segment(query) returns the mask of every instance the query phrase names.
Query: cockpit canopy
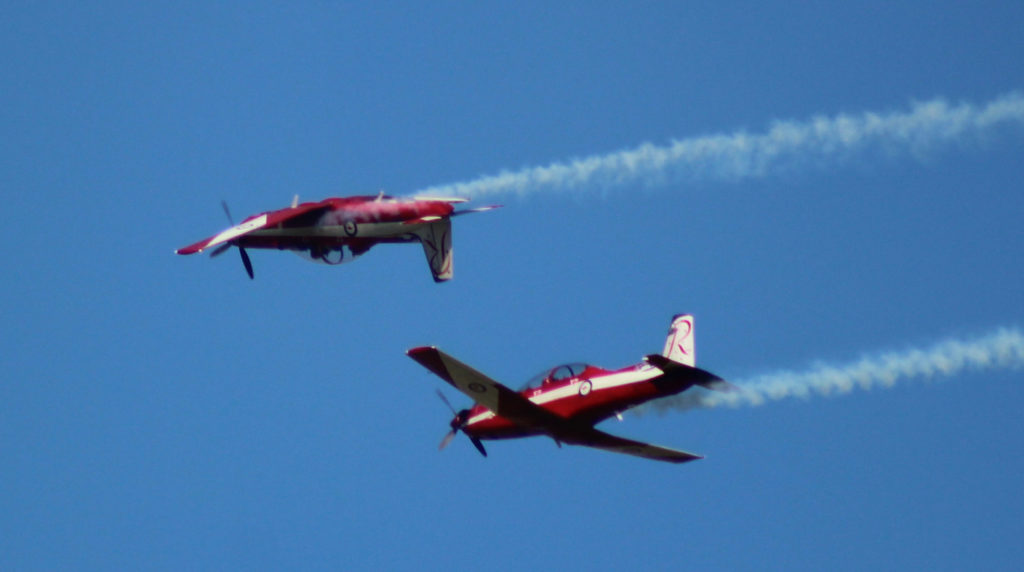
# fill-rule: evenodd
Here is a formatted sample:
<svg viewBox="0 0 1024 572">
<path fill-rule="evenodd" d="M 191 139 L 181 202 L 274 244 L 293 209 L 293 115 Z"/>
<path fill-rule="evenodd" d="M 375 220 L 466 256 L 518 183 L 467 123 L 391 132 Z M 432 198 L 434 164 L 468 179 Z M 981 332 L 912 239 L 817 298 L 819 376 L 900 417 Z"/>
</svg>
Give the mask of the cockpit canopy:
<svg viewBox="0 0 1024 572">
<path fill-rule="evenodd" d="M 531 378 L 520 388 L 520 391 L 528 389 L 537 388 L 541 387 L 550 383 L 555 383 L 567 380 L 582 375 L 589 366 L 584 363 L 571 363 L 557 366 L 553 368 L 545 370 Z"/>
</svg>

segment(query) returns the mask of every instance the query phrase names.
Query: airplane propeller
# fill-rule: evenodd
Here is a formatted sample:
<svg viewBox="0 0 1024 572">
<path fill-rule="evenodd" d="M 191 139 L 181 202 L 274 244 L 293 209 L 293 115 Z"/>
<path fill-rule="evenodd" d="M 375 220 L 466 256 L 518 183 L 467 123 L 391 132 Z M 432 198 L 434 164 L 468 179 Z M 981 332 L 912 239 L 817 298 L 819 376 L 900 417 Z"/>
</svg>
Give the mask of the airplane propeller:
<svg viewBox="0 0 1024 572">
<path fill-rule="evenodd" d="M 464 428 L 468 420 L 469 409 L 464 409 L 457 412 L 442 392 L 438 389 L 436 393 L 452 412 L 454 417 L 450 425 L 451 429 L 444 437 L 439 446 L 439 450 L 443 450 L 451 441 L 458 432 Z M 471 441 L 477 450 L 486 458 L 487 453 L 482 443 L 478 438 L 468 434 L 463 431 Z"/>
<path fill-rule="evenodd" d="M 443 393 L 439 390 L 435 391 L 439 397 L 451 411 L 454 417 L 453 421 L 451 423 L 451 429 L 445 436 L 439 446 L 439 450 L 446 448 L 461 427 L 461 419 L 463 415 L 468 410 L 464 410 L 461 412 L 457 412 Z"/>
<path fill-rule="evenodd" d="M 239 244 L 229 242 L 214 250 L 211 254 L 211 258 L 218 256 L 221 254 L 233 245 L 238 247 L 242 262 L 250 279 L 254 279 L 254 273 L 251 261 L 245 249 Z M 221 205 L 231 225 L 234 226 L 233 218 L 226 202 L 222 200 Z"/>
<path fill-rule="evenodd" d="M 485 457 L 487 456 L 486 451 L 482 443 L 478 438 L 474 437 L 470 437 L 471 441 L 478 451 Z"/>
<path fill-rule="evenodd" d="M 230 242 L 229 243 L 225 243 L 219 246 L 210 253 L 210 258 L 214 258 L 219 256 L 229 249 L 232 245 Z"/>
<path fill-rule="evenodd" d="M 439 451 L 445 449 L 457 433 L 457 429 L 453 429 L 447 433 L 441 442 L 438 449 Z"/>
</svg>

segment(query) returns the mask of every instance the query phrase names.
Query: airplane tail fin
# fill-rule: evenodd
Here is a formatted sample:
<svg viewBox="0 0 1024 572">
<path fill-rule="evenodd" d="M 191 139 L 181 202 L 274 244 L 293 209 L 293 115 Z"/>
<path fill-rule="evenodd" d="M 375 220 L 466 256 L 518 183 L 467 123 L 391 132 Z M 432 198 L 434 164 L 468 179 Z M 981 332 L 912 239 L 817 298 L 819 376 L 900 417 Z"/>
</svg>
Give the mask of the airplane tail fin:
<svg viewBox="0 0 1024 572">
<path fill-rule="evenodd" d="M 435 282 L 441 282 L 449 280 L 453 277 L 453 263 L 451 229 L 451 221 L 448 217 L 430 223 L 417 233 L 421 242 Z"/>
<path fill-rule="evenodd" d="M 686 314 L 681 314 L 673 317 L 663 353 L 659 355 L 649 355 L 644 358 L 648 363 L 663 370 L 667 375 L 683 383 L 683 389 L 693 385 L 699 385 L 708 389 L 725 392 L 738 391 L 737 387 L 714 374 L 696 367 L 694 316 Z"/>
<path fill-rule="evenodd" d="M 673 317 L 662 355 L 672 361 L 693 367 L 696 366 L 694 321 L 694 316 L 687 314 L 681 314 Z"/>
</svg>

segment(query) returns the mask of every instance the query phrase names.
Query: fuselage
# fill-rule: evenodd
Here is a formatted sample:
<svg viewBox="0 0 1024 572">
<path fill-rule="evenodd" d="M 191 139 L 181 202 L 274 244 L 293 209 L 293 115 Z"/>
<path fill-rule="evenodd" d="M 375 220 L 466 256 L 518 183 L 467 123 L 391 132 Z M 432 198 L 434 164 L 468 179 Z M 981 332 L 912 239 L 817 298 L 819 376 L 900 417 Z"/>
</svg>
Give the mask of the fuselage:
<svg viewBox="0 0 1024 572">
<path fill-rule="evenodd" d="M 607 370 L 590 365 L 576 364 L 554 368 L 542 379 L 537 387 L 529 387 L 519 393 L 527 399 L 561 417 L 588 425 L 592 425 L 646 401 L 679 393 L 691 385 L 648 364 L 640 364 L 617 370 Z M 468 421 L 463 427 L 463 432 L 480 439 L 504 439 L 543 434 L 497 415 L 485 407 L 477 405 L 469 410 Z"/>
<path fill-rule="evenodd" d="M 355 252 L 363 252 L 374 244 L 388 242 L 413 242 L 418 240 L 415 233 L 417 226 L 450 216 L 455 208 L 449 201 L 366 196 L 329 198 L 315 203 L 304 203 L 297 207 L 311 209 L 306 214 L 288 219 L 278 225 L 253 231 L 234 240 L 245 248 L 307 251 L 312 249 L 326 251 L 349 245 Z M 242 223 L 289 210 L 282 209 L 252 216 Z"/>
<path fill-rule="evenodd" d="M 422 246 L 435 282 L 443 282 L 452 279 L 452 260 L 451 219 L 455 215 L 492 210 L 498 205 L 455 211 L 454 205 L 469 200 L 461 197 L 429 197 L 396 198 L 382 194 L 375 196 L 334 197 L 317 202 L 308 202 L 277 210 L 260 213 L 247 218 L 241 223 L 212 236 L 176 250 L 179 255 L 197 254 L 210 248 L 212 257 L 236 246 L 251 279 L 254 275 L 247 249 L 266 249 L 289 250 L 309 260 L 333 265 L 354 260 L 378 244 L 419 242 Z"/>
</svg>

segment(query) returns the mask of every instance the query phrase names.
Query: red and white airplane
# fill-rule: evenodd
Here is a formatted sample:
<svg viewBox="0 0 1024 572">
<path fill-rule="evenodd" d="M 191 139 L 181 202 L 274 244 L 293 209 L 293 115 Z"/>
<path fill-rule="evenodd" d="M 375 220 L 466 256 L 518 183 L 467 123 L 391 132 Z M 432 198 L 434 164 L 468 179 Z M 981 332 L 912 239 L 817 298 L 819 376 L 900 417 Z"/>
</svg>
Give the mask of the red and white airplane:
<svg viewBox="0 0 1024 572">
<path fill-rule="evenodd" d="M 569 364 L 556 367 L 534 378 L 518 393 L 434 347 L 417 347 L 407 351 L 408 356 L 477 402 L 472 408 L 457 412 L 450 424 L 451 430 L 439 446 L 442 450 L 459 430 L 465 433 L 480 452 L 486 456 L 481 439 L 503 439 L 542 435 L 550 436 L 559 446 L 563 443 L 586 446 L 661 461 L 680 463 L 702 458 L 698 455 L 613 436 L 593 428 L 596 423 L 650 400 L 679 393 L 695 385 L 723 391 L 733 390 L 732 386 L 714 374 L 695 367 L 694 318 L 690 315 L 678 315 L 673 318 L 663 353 L 646 356 L 644 362 L 617 370 L 608 370 L 585 364 Z"/>
<path fill-rule="evenodd" d="M 469 213 L 490 210 L 498 206 L 491 206 L 455 211 L 454 205 L 469 200 L 464 198 L 439 198 L 429 197 L 395 198 L 381 193 L 376 196 L 360 196 L 333 198 L 299 204 L 297 195 L 290 207 L 250 216 L 241 223 L 210 237 L 174 251 L 183 255 L 198 253 L 213 247 L 212 256 L 217 256 L 232 246 L 237 246 L 249 277 L 253 279 L 253 269 L 246 248 L 290 250 L 312 261 L 335 265 L 351 261 L 364 254 L 373 246 L 383 243 L 403 243 L 419 241 L 423 246 L 434 280 L 440 282 L 452 279 L 451 217 Z M 222 203 L 230 221 L 231 217 L 226 205 Z"/>
</svg>

